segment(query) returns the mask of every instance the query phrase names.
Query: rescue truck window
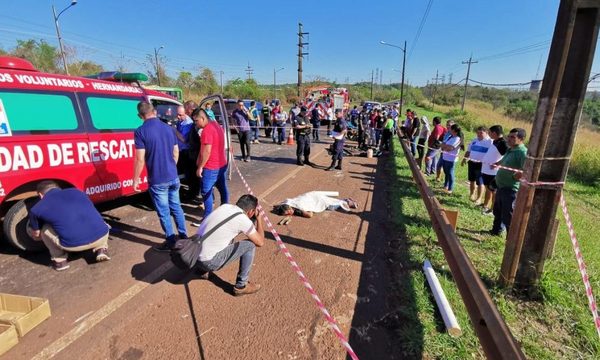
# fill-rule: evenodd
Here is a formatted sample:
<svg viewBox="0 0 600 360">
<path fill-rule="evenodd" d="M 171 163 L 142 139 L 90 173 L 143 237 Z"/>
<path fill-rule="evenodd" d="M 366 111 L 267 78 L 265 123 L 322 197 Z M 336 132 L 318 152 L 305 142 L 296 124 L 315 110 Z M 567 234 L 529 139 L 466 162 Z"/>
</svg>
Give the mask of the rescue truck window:
<svg viewBox="0 0 600 360">
<path fill-rule="evenodd" d="M 1 92 L 0 97 L 5 109 L 9 125 L 12 131 L 49 131 L 74 130 L 78 128 L 78 121 L 73 104 L 72 99 L 65 95 L 24 93 L 19 93 Z"/>
<path fill-rule="evenodd" d="M 132 100 L 128 99 L 101 98 L 97 97 L 88 97 L 86 101 L 89 109 L 93 126 L 99 130 L 130 129 L 135 129 L 140 126 L 142 122 L 137 115 L 137 106 L 139 99 Z"/>
</svg>

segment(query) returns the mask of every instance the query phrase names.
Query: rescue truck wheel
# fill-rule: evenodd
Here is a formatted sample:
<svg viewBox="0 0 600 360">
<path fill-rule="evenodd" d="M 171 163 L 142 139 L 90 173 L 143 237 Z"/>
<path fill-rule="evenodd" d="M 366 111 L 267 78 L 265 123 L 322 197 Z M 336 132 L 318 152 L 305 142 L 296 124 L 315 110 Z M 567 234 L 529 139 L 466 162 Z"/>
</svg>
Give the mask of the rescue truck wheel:
<svg viewBox="0 0 600 360">
<path fill-rule="evenodd" d="M 28 216 L 29 210 L 38 200 L 34 198 L 17 201 L 6 214 L 3 223 L 3 227 L 5 239 L 12 245 L 17 248 L 24 251 L 34 252 L 46 250 L 42 241 L 35 241 L 28 235 L 26 229 L 28 221 Z"/>
</svg>

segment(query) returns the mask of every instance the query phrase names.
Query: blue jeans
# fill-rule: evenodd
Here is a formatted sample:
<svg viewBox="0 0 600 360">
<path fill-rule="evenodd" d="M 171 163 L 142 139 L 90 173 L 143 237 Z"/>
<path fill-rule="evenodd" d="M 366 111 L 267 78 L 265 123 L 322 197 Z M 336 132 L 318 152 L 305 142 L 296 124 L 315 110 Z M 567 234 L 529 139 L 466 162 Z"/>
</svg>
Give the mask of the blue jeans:
<svg viewBox="0 0 600 360">
<path fill-rule="evenodd" d="M 411 139 L 411 152 L 414 158 L 415 155 L 416 157 L 417 152 L 418 136 L 417 134 L 416 136 Z"/>
<path fill-rule="evenodd" d="M 379 144 L 382 133 L 382 129 L 375 128 L 375 145 L 378 146 Z"/>
<path fill-rule="evenodd" d="M 251 129 L 251 136 L 250 140 L 253 141 L 258 140 L 259 138 L 259 131 L 258 126 L 259 126 L 257 121 L 251 121 L 249 122 Z"/>
<path fill-rule="evenodd" d="M 437 168 L 438 162 L 438 153 L 440 152 L 435 150 L 437 149 L 428 149 L 426 156 L 425 163 L 425 173 L 426 175 L 430 175 L 435 174 Z"/>
<path fill-rule="evenodd" d="M 224 249 L 217 253 L 211 260 L 205 261 L 198 261 L 198 267 L 203 271 L 214 271 L 219 270 L 239 258 L 240 260 L 239 268 L 236 280 L 236 287 L 242 288 L 247 284 L 255 253 L 256 247 L 254 243 L 248 240 L 243 240 L 229 245 Z"/>
<path fill-rule="evenodd" d="M 493 225 L 492 232 L 499 233 L 504 230 L 508 231 L 512 218 L 513 210 L 513 206 L 516 199 L 517 192 L 511 188 L 499 188 L 496 192 L 495 203 L 494 201 L 493 210 L 494 220 Z"/>
<path fill-rule="evenodd" d="M 453 161 L 449 161 L 442 159 L 442 165 L 444 172 L 445 176 L 444 187 L 449 190 L 447 191 L 452 191 L 453 189 L 455 175 L 454 172 L 455 166 L 455 162 Z"/>
<path fill-rule="evenodd" d="M 174 218 L 179 237 L 182 238 L 187 238 L 187 233 L 186 229 L 184 213 L 181 206 L 179 195 L 180 182 L 178 177 L 175 179 L 166 183 L 151 185 L 149 189 L 149 192 L 159 218 L 160 224 L 166 236 L 166 240 L 169 244 L 173 244 L 177 241 L 171 221 L 171 215 Z"/>
<path fill-rule="evenodd" d="M 224 167 L 214 170 L 204 168 L 202 173 L 201 186 L 201 192 L 205 206 L 204 219 L 213 211 L 214 196 L 213 193 L 214 186 L 219 190 L 221 197 L 221 204 L 228 203 L 229 201 L 229 192 L 227 186 L 226 174 L 227 170 L 227 164 Z"/>
<path fill-rule="evenodd" d="M 278 142 L 282 143 L 285 141 L 286 129 L 285 124 L 283 125 L 279 125 L 277 126 L 277 130 Z"/>
</svg>

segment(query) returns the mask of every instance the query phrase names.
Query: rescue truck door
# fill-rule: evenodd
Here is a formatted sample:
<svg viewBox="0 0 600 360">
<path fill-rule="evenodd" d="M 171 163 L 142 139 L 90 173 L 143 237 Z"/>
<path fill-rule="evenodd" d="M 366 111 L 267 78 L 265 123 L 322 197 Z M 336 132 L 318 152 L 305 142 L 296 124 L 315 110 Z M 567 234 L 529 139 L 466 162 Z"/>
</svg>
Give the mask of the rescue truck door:
<svg viewBox="0 0 600 360">
<path fill-rule="evenodd" d="M 97 177 L 96 183 L 90 182 L 85 184 L 83 190 L 95 203 L 133 194 L 133 168 L 135 152 L 134 139 L 134 130 L 143 123 L 137 115 L 137 105 L 142 98 L 129 96 L 109 95 L 90 93 L 80 93 L 78 95 L 88 130 L 89 138 L 87 151 L 91 162 L 95 166 Z M 141 175 L 142 181 L 140 188 L 145 191 L 148 185 L 144 181 L 145 173 Z"/>
</svg>

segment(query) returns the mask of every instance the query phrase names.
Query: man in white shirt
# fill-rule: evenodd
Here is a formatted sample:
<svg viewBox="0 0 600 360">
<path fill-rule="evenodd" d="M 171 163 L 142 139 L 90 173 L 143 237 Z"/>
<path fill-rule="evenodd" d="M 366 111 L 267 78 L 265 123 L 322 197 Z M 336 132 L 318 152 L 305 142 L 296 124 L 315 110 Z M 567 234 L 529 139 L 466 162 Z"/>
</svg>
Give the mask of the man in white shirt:
<svg viewBox="0 0 600 360">
<path fill-rule="evenodd" d="M 223 204 L 206 217 L 199 227 L 197 235 L 201 236 L 209 231 L 231 216 L 236 214 L 201 242 L 201 249 L 197 266 L 203 279 L 208 279 L 209 272 L 219 270 L 239 258 L 240 260 L 236 283 L 233 289 L 233 295 L 238 296 L 255 293 L 262 287 L 258 284 L 247 281 L 252 266 L 256 247 L 264 246 L 264 228 L 262 219 L 257 208 L 258 202 L 257 197 L 247 194 L 240 197 L 236 204 Z M 243 232 L 249 239 L 235 242 L 234 238 Z M 252 221 L 256 220 L 256 227 Z"/>
<path fill-rule="evenodd" d="M 488 135 L 488 128 L 481 126 L 476 129 L 477 136 L 470 143 L 462 163 L 464 165 L 468 157 L 468 178 L 470 185 L 470 200 L 476 203 L 476 205 L 483 205 L 484 185 L 482 175 L 482 161 L 489 149 L 489 148 L 493 146 L 492 141 Z"/>
<path fill-rule="evenodd" d="M 493 144 L 485 155 L 482 161 L 483 162 L 482 169 L 482 176 L 486 191 L 483 207 L 483 212 L 486 214 L 492 214 L 492 210 L 495 199 L 495 190 L 496 192 L 495 178 L 498 171 L 498 168 L 491 166 L 500 161 L 508 150 L 508 146 L 506 141 L 503 136 L 503 129 L 501 125 L 495 125 L 489 128 L 489 134 L 493 142 Z"/>
</svg>

